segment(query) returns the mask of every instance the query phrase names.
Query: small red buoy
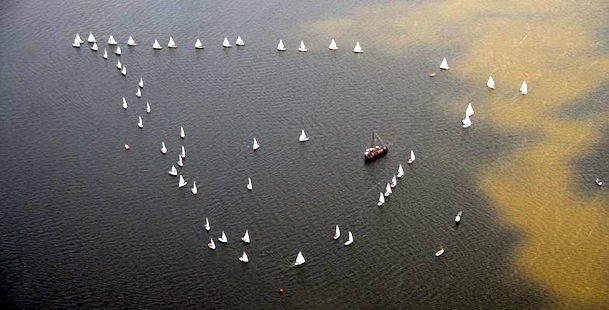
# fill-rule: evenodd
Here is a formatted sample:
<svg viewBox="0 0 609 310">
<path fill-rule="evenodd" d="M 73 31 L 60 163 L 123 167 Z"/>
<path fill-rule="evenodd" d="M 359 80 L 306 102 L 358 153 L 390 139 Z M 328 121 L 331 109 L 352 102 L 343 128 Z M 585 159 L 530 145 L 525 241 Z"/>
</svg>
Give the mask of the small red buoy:
<svg viewBox="0 0 609 310">
<path fill-rule="evenodd" d="M 284 288 L 279 288 L 278 293 L 279 291 L 279 294 L 283 295 L 284 291 Z"/>
<path fill-rule="evenodd" d="M 124 148 L 127 150 L 131 149 L 130 148 L 130 145 L 128 144 L 124 144 Z"/>
<path fill-rule="evenodd" d="M 434 72 L 433 72 L 429 74 L 429 77 L 433 77 L 437 74 Z"/>
</svg>

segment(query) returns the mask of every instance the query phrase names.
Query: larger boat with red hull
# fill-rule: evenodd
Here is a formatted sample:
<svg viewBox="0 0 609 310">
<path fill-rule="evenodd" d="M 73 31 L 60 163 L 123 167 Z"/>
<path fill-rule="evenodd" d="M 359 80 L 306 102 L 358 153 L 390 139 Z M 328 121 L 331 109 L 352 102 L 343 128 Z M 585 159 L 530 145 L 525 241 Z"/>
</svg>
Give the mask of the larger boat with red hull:
<svg viewBox="0 0 609 310">
<path fill-rule="evenodd" d="M 364 154 L 364 158 L 366 162 L 370 162 L 375 160 L 380 157 L 385 156 L 388 152 L 388 145 L 382 142 L 382 141 L 379 137 L 379 140 L 381 140 L 381 144 L 376 146 L 375 141 L 376 134 L 373 131 L 372 139 L 370 147 L 365 150 Z"/>
</svg>

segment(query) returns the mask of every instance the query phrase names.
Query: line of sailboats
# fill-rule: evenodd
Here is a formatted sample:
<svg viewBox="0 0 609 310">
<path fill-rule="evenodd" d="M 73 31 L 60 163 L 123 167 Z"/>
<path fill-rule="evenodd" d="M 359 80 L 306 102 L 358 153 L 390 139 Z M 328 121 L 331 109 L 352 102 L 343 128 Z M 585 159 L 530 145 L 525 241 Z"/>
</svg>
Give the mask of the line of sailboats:
<svg viewBox="0 0 609 310">
<path fill-rule="evenodd" d="M 385 198 L 390 196 L 393 192 L 392 188 L 395 188 L 397 185 L 397 179 L 401 178 L 404 174 L 403 166 L 400 163 L 397 170 L 397 174 L 394 174 L 390 181 L 386 184 L 385 191 L 386 192 L 380 192 L 379 197 L 377 204 L 378 207 L 382 206 L 385 202 Z M 410 156 L 408 160 L 408 164 L 410 164 L 414 163 L 415 159 L 415 155 L 413 150 L 410 151 Z"/>
</svg>

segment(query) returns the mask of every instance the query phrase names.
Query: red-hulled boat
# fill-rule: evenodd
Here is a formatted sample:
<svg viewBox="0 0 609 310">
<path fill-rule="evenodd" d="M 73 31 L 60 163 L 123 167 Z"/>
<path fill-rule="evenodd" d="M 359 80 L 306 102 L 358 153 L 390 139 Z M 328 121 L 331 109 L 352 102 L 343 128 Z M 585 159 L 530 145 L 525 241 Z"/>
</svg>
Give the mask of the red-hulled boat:
<svg viewBox="0 0 609 310">
<path fill-rule="evenodd" d="M 387 154 L 388 150 L 388 145 L 382 142 L 382 141 L 379 137 L 379 140 L 381 140 L 381 144 L 376 146 L 375 141 L 376 134 L 373 131 L 372 139 L 370 147 L 365 150 L 364 154 L 364 158 L 366 162 L 370 162 L 375 160 L 378 158 L 383 156 Z"/>
</svg>

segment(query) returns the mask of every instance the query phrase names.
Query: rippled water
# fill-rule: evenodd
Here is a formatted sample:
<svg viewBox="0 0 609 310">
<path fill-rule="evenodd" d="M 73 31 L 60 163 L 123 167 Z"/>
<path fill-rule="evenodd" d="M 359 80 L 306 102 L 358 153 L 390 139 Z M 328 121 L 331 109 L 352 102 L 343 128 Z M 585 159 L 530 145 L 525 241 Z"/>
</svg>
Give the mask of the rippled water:
<svg viewBox="0 0 609 310">
<path fill-rule="evenodd" d="M 608 113 L 602 102 L 605 90 L 561 90 L 578 109 L 547 110 L 527 118 L 554 98 L 549 94 L 535 95 L 535 86 L 544 84 L 543 74 L 531 73 L 531 97 L 517 94 L 522 67 L 540 67 L 550 56 L 542 55 L 514 70 L 503 64 L 489 70 L 468 46 L 477 43 L 476 38 L 451 38 L 443 44 L 435 44 L 454 24 L 475 26 L 474 11 L 466 1 L 463 16 L 434 21 L 420 15 L 435 8 L 446 9 L 450 4 L 334 2 L 166 1 L 142 1 L 95 3 L 72 1 L 59 3 L 11 1 L 0 5 L 0 76 L 4 82 L 0 84 L 0 156 L 3 160 L 0 268 L 2 300 L 16 308 L 340 308 L 410 308 L 517 309 L 572 305 L 602 305 L 607 277 L 601 276 L 589 289 L 581 278 L 604 272 L 608 258 L 595 247 L 607 237 L 585 227 L 593 221 L 598 229 L 607 227 L 607 193 L 590 182 L 598 175 L 608 178 L 607 135 L 561 129 L 580 113 Z M 546 245 L 555 243 L 558 254 L 579 251 L 596 254 L 580 277 L 559 269 L 549 278 L 541 266 L 573 267 L 573 259 L 555 260 Z M 361 153 L 367 146 L 373 129 L 392 146 L 387 157 L 365 165 Z M 182 190 L 167 172 L 183 144 L 188 155 L 181 170 L 190 185 Z M 406 173 L 381 209 L 375 203 L 401 162 Z M 70 46 L 76 32 L 85 40 L 91 30 L 100 42 L 100 52 Z M 353 232 L 356 241 L 348 248 L 330 238 L 335 224 Z M 543 218 L 563 214 L 576 219 L 562 234 Z M 124 55 L 101 58 L 110 33 L 118 40 Z M 474 125 L 464 131 L 459 122 L 469 100 L 476 110 Z M 580 295 L 561 296 L 563 281 L 582 281 Z M 224 229 L 230 242 L 212 251 L 205 246 L 210 237 L 217 238 Z M 448 57 L 453 68 L 429 78 L 443 57 Z M 239 34 L 247 46 L 222 49 L 223 37 L 233 42 Z M 595 136 L 577 156 L 568 152 L 575 141 L 583 142 Z M 483 86 L 491 70 L 500 88 L 492 92 Z M 546 118 L 547 133 L 535 126 L 547 115 L 560 115 L 554 124 Z M 308 261 L 301 267 L 292 266 L 299 250 Z M 248 246 L 238 241 L 247 228 L 253 241 Z M 464 210 L 463 224 L 456 228 L 453 218 L 458 211 Z M 118 58 L 129 69 L 126 78 L 115 67 Z M 414 165 L 405 165 L 411 148 L 418 154 Z M 236 259 L 244 249 L 251 260 L 246 266 Z M 297 141 L 301 128 L 312 138 L 305 144 Z M 135 96 L 140 75 L 144 80 L 142 99 Z M 326 48 L 333 37 L 341 49 L 332 53 Z M 274 48 L 282 38 L 289 51 L 279 53 Z M 188 188 L 196 179 L 200 193 L 193 197 Z M 156 38 L 166 47 L 158 52 L 150 47 Z M 296 52 L 300 40 L 304 40 L 310 52 Z M 250 149 L 253 136 L 262 144 L 255 153 Z M 179 47 L 173 50 L 165 46 L 172 35 Z M 139 43 L 135 48 L 125 45 L 130 34 Z M 350 52 L 358 40 L 366 53 Z M 193 49 L 196 38 L 202 39 L 205 50 Z M 161 140 L 170 148 L 166 156 L 159 152 Z M 211 220 L 211 233 L 203 229 L 206 216 Z M 561 247 L 560 240 L 586 244 Z M 441 258 L 432 254 L 442 246 L 447 250 Z M 245 189 L 248 176 L 252 178 L 253 192 Z M 179 139 L 179 126 L 185 127 L 186 139 Z M 152 114 L 145 114 L 145 102 L 150 102 Z M 145 128 L 135 126 L 141 114 Z M 501 60 L 502 52 L 487 48 Z M 583 211 L 564 209 L 578 204 Z M 123 95 L 130 107 L 121 109 Z M 577 230 L 583 239 L 570 239 Z M 489 13 L 493 22 L 504 19 Z"/>
</svg>

